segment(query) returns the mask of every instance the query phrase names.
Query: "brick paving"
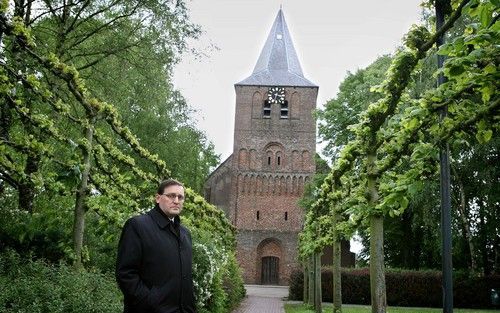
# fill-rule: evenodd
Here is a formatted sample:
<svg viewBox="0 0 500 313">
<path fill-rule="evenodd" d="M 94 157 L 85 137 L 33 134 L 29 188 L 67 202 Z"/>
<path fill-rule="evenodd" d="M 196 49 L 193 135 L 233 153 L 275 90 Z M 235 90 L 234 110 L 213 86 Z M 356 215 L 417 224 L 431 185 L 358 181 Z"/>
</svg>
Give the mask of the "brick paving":
<svg viewBox="0 0 500 313">
<path fill-rule="evenodd" d="M 284 313 L 284 304 L 283 299 L 288 297 L 288 286 L 269 286 L 249 285 L 245 285 L 247 296 L 240 305 L 233 313 Z"/>
</svg>

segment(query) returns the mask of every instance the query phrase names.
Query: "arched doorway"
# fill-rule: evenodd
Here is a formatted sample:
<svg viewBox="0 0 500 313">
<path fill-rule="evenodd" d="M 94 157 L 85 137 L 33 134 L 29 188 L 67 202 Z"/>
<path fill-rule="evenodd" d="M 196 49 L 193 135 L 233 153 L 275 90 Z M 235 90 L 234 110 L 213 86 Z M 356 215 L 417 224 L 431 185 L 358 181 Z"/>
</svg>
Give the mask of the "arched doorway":
<svg viewBox="0 0 500 313">
<path fill-rule="evenodd" d="M 279 265 L 283 266 L 283 262 L 282 245 L 280 241 L 275 238 L 267 238 L 260 243 L 257 248 L 257 273 L 256 280 L 265 285 L 280 285 L 280 271 L 284 270 Z"/>
<path fill-rule="evenodd" d="M 264 285 L 275 285 L 279 284 L 279 258 L 277 257 L 271 256 L 262 257 L 261 282 Z"/>
</svg>

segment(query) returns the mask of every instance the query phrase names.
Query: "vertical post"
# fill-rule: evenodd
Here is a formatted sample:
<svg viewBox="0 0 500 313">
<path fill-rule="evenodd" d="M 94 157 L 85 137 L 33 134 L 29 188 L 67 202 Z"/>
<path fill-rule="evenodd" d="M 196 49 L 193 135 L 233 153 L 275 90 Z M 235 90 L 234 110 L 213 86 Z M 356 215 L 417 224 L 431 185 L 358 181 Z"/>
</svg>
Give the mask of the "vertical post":
<svg viewBox="0 0 500 313">
<path fill-rule="evenodd" d="M 452 269 L 452 249 L 451 226 L 451 210 L 450 187 L 449 147 L 447 141 L 440 149 L 440 183 L 441 205 L 441 221 L 442 243 L 442 273 L 443 303 L 443 313 L 453 313 L 453 292 Z M 447 2 L 442 0 L 435 3 L 436 25 L 437 30 L 444 24 L 444 3 Z M 437 55 L 438 68 L 442 68 L 444 61 L 444 56 Z M 447 108 L 446 106 L 441 109 L 440 120 L 442 121 L 447 115 Z M 441 35 L 436 42 L 437 48 L 444 43 L 444 35 Z M 437 83 L 438 86 L 445 82 L 445 77 L 440 73 Z"/>
<path fill-rule="evenodd" d="M 314 288 L 315 284 L 314 265 L 314 254 L 311 254 L 308 258 L 309 265 L 308 268 L 308 273 L 309 277 L 308 282 L 308 294 L 309 292 L 308 299 L 308 303 L 310 306 L 314 306 L 314 293 L 315 289 Z"/>
<path fill-rule="evenodd" d="M 333 313 L 342 313 L 342 301 L 341 278 L 341 245 L 339 235 L 337 229 L 337 213 L 333 209 L 333 226 L 332 230 L 333 236 L 333 262 L 332 266 L 333 278 Z"/>
<path fill-rule="evenodd" d="M 314 258 L 315 268 L 315 293 L 314 291 L 315 298 L 314 302 L 315 312 L 317 313 L 321 313 L 322 311 L 322 302 L 321 281 L 321 253 L 319 252 L 315 252 Z"/>
<path fill-rule="evenodd" d="M 309 272 L 309 266 L 307 258 L 305 261 L 304 259 L 303 274 L 304 283 L 303 286 L 303 300 L 304 304 L 308 304 L 309 302 L 308 296 L 309 296 L 308 290 L 309 282 L 309 275 L 308 270 Z"/>
</svg>

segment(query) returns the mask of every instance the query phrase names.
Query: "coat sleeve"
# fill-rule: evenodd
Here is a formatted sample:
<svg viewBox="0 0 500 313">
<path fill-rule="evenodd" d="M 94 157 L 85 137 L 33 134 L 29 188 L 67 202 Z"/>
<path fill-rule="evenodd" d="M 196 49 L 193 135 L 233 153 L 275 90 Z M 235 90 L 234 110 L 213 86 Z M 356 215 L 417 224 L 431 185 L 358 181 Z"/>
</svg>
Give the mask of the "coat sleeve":
<svg viewBox="0 0 500 313">
<path fill-rule="evenodd" d="M 150 290 L 139 277 L 142 254 L 142 248 L 141 239 L 139 235 L 137 221 L 136 219 L 129 219 L 125 224 L 123 228 L 118 247 L 116 267 L 116 277 L 118 284 L 126 299 L 130 299 L 133 303 L 137 303 L 145 301 L 148 302 L 148 295 L 150 294 Z"/>
</svg>

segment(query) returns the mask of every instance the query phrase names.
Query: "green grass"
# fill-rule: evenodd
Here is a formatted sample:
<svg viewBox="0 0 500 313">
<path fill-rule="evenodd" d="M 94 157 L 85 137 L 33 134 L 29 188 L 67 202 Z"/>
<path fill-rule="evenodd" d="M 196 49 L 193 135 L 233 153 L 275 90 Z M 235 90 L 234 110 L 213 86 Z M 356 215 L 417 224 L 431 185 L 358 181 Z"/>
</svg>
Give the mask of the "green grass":
<svg viewBox="0 0 500 313">
<path fill-rule="evenodd" d="M 439 313 L 443 312 L 443 308 L 422 308 L 400 307 L 390 307 L 387 309 L 387 313 L 404 313 L 408 312 L 429 313 Z M 286 313 L 314 313 L 314 310 L 303 304 L 285 304 L 285 309 Z M 371 306 L 364 306 L 342 305 L 342 313 L 371 313 Z M 500 313 L 500 310 L 490 310 L 468 309 L 453 309 L 453 313 Z M 332 312 L 332 304 L 327 304 L 323 306 L 323 312 L 328 313 Z"/>
</svg>

